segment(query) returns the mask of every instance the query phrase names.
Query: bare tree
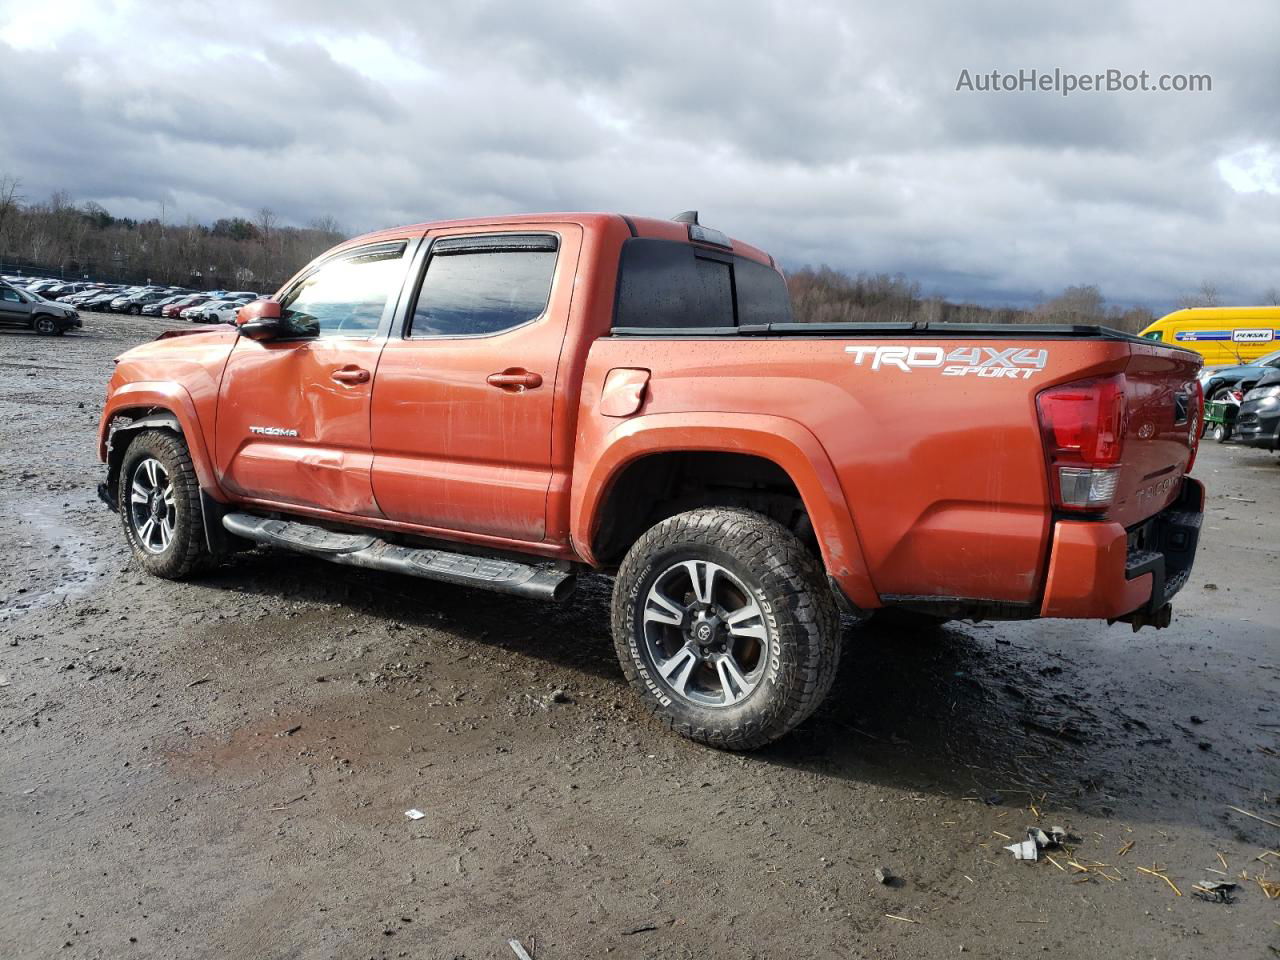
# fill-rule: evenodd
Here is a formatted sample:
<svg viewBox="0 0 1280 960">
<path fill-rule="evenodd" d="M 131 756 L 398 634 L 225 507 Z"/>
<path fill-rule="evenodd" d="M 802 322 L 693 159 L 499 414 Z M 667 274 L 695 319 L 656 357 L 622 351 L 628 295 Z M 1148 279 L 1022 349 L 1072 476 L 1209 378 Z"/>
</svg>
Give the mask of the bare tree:
<svg viewBox="0 0 1280 960">
<path fill-rule="evenodd" d="M 270 244 L 273 232 L 279 221 L 278 215 L 271 209 L 267 207 L 262 207 L 257 211 L 256 218 L 256 224 L 265 243 Z"/>
<path fill-rule="evenodd" d="M 1048 320 L 1073 323 L 1102 323 L 1106 317 L 1105 299 L 1096 285 L 1076 285 L 1066 287 L 1062 294 L 1043 303 L 1035 311 L 1039 317 Z"/>
<path fill-rule="evenodd" d="M 1269 305 L 1280 306 L 1280 287 L 1274 286 L 1270 286 L 1263 294 L 1263 303 Z"/>
<path fill-rule="evenodd" d="M 1196 291 L 1180 295 L 1176 304 L 1181 308 L 1211 307 L 1220 306 L 1219 288 L 1216 284 L 1208 280 L 1203 280 Z"/>
<path fill-rule="evenodd" d="M 323 234 L 339 237 L 344 236 L 344 231 L 336 218 L 328 214 L 326 214 L 315 218 L 308 223 L 308 228 Z"/>
<path fill-rule="evenodd" d="M 21 182 L 18 178 L 5 174 L 0 174 L 0 251 L 7 247 L 5 227 L 7 222 L 11 221 L 12 215 L 16 213 L 24 199 L 19 193 Z"/>
</svg>

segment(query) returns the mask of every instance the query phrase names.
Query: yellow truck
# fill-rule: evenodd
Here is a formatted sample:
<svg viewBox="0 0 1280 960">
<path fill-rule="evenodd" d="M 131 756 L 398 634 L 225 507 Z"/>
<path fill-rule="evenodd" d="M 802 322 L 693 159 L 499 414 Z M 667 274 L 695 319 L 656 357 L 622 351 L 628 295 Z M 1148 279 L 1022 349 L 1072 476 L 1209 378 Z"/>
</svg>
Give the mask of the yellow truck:
<svg viewBox="0 0 1280 960">
<path fill-rule="evenodd" d="M 1280 347 L 1280 306 L 1234 306 L 1180 309 L 1157 320 L 1140 333 L 1141 337 L 1192 350 L 1203 355 L 1205 367 L 1248 364 Z"/>
</svg>

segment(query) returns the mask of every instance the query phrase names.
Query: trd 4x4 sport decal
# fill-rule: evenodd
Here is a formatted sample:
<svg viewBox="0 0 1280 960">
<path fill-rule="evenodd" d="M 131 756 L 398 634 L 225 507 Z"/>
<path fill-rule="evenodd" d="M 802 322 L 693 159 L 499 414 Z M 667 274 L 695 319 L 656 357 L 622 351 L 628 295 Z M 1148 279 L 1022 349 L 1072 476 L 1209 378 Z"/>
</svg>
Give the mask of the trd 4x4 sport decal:
<svg viewBox="0 0 1280 960">
<path fill-rule="evenodd" d="M 847 346 L 846 352 L 853 355 L 856 365 L 868 364 L 874 372 L 887 367 L 909 373 L 918 368 L 940 368 L 942 376 L 974 376 L 988 378 L 1028 379 L 1046 367 L 1048 359 L 1048 349 L 977 347 L 965 347 L 946 349 L 933 346 L 888 345 L 884 346 Z"/>
</svg>

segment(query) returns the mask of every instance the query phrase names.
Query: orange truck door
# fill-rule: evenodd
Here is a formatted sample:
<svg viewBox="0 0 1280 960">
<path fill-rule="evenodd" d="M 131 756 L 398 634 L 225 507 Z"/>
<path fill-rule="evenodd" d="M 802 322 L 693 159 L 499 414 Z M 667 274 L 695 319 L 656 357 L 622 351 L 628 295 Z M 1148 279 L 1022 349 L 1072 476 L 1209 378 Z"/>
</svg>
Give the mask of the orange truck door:
<svg viewBox="0 0 1280 960">
<path fill-rule="evenodd" d="M 386 518 L 437 529 L 536 543 L 545 539 L 546 498 L 550 484 L 553 404 L 560 355 L 565 336 L 582 235 L 578 225 L 553 223 L 527 227 L 475 227 L 434 230 L 415 298 L 410 301 L 403 330 L 393 331 L 380 358 L 372 396 L 373 493 Z"/>
<path fill-rule="evenodd" d="M 243 498 L 323 509 L 363 516 L 379 516 L 371 491 L 369 414 L 373 375 L 408 264 L 406 240 L 399 240 L 344 250 L 294 280 L 280 298 L 287 335 L 263 342 L 239 337 L 222 378 L 216 426 L 215 456 L 223 488 Z"/>
</svg>

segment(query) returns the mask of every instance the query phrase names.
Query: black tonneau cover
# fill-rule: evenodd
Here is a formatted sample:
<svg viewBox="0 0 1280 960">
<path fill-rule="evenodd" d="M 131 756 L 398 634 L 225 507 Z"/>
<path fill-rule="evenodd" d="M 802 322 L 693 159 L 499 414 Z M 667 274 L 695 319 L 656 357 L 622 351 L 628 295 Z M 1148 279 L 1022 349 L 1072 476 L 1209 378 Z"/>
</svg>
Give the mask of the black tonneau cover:
<svg viewBox="0 0 1280 960">
<path fill-rule="evenodd" d="M 1030 324 L 915 322 L 871 323 L 806 323 L 788 322 L 726 327 L 684 327 L 678 328 L 614 327 L 611 332 L 614 336 L 653 337 L 711 337 L 734 336 L 843 338 L 864 337 L 929 337 L 1025 339 L 1099 339 L 1139 343 L 1148 346 L 1191 352 L 1184 348 L 1145 339 L 1104 326 L 1079 324 Z"/>
</svg>

